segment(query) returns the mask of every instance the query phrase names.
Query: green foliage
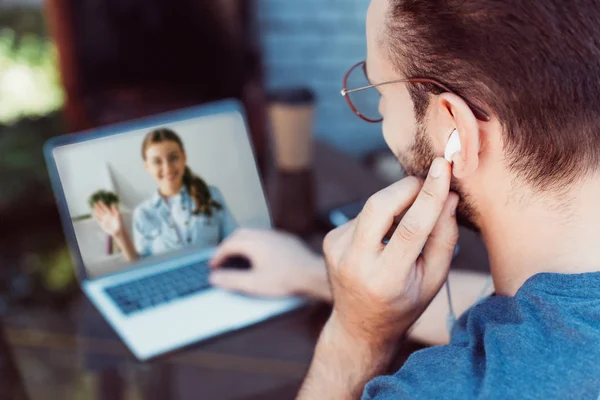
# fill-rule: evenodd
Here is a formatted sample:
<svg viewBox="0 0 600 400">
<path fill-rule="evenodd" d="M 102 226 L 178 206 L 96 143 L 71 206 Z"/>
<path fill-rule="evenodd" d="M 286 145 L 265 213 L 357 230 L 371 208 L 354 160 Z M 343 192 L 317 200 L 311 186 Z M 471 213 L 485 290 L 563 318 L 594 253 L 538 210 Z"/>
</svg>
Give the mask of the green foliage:
<svg viewBox="0 0 600 400">
<path fill-rule="evenodd" d="M 102 190 L 100 190 L 95 192 L 89 197 L 88 202 L 92 209 L 96 202 L 101 201 L 109 207 L 113 204 L 118 204 L 119 202 L 118 196 L 113 192 Z"/>
<path fill-rule="evenodd" d="M 60 114 L 56 112 L 42 117 L 33 117 L 23 118 L 10 125 L 0 125 L 0 182 L 2 182 L 2 191 L 0 191 L 0 211 L 11 204 L 39 201 L 47 199 L 52 199 L 46 166 L 43 156 L 43 145 L 46 140 L 65 130 L 64 122 Z"/>
<path fill-rule="evenodd" d="M 42 153 L 42 147 L 45 140 L 66 130 L 58 110 L 62 104 L 62 93 L 60 85 L 56 50 L 48 35 L 42 8 L 36 7 L 3 6 L 0 13 L 0 180 L 2 187 L 0 194 L 0 208 L 4 213 L 10 205 L 23 204 L 38 204 L 42 202 L 52 201 L 46 168 Z"/>
<path fill-rule="evenodd" d="M 40 7 L 14 6 L 8 6 L 4 5 L 0 14 L 0 27 L 6 27 L 11 29 L 20 37 L 26 34 L 34 34 L 41 37 L 48 37 L 45 17 Z"/>
<path fill-rule="evenodd" d="M 43 269 L 41 277 L 44 285 L 47 289 L 53 292 L 62 292 L 69 288 L 76 280 L 74 269 L 68 249 L 65 247 L 61 247 L 46 257 L 48 258 L 43 264 Z"/>
<path fill-rule="evenodd" d="M 27 33 L 18 37 L 14 30 L 4 27 L 0 32 L 0 123 L 11 123 L 22 117 L 30 116 L 43 115 L 59 109 L 64 104 L 64 96 L 61 85 L 58 67 L 58 56 L 54 43 L 48 39 L 32 33 Z"/>
</svg>

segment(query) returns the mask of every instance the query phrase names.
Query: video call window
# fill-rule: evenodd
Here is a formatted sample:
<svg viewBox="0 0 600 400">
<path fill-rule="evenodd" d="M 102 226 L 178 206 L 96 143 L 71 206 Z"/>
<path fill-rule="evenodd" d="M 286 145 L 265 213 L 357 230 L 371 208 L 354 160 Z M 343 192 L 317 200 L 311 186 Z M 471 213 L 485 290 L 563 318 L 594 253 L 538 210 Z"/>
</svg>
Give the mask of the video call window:
<svg viewBox="0 0 600 400">
<path fill-rule="evenodd" d="M 175 255 L 181 250 L 213 248 L 240 226 L 263 228 L 270 227 L 270 219 L 244 122 L 239 113 L 206 116 L 122 133 L 55 148 L 53 153 L 80 255 L 87 275 L 93 278 L 134 266 L 137 262 L 158 256 Z"/>
</svg>

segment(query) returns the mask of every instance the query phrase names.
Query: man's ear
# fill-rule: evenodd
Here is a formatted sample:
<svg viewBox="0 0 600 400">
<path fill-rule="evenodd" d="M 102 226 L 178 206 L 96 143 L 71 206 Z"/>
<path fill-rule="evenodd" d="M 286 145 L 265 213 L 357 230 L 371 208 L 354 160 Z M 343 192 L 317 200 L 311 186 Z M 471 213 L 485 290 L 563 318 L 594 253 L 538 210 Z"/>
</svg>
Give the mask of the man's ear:
<svg viewBox="0 0 600 400">
<path fill-rule="evenodd" d="M 480 137 L 480 129 L 479 122 L 466 102 L 460 97 L 451 93 L 443 93 L 438 98 L 436 118 L 438 118 L 436 125 L 440 127 L 440 133 L 442 142 L 445 147 L 452 133 L 456 128 L 459 135 L 461 146 L 461 150 L 452 157 L 453 165 L 453 175 L 458 179 L 463 179 L 475 173 L 479 165 L 480 147 L 481 142 Z"/>
</svg>

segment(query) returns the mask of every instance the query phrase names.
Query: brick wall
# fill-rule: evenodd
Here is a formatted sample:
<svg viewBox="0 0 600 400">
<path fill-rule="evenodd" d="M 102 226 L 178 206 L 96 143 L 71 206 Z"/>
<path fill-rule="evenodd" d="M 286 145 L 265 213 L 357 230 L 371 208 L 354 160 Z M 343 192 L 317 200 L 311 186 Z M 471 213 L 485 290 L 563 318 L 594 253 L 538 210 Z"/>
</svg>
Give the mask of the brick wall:
<svg viewBox="0 0 600 400">
<path fill-rule="evenodd" d="M 350 110 L 340 93 L 342 77 L 348 68 L 365 57 L 365 17 L 369 0 L 257 0 L 258 10 L 258 21 L 261 37 L 267 83 L 267 87 L 278 87 L 290 85 L 305 85 L 311 87 L 316 93 L 318 97 L 315 132 L 317 137 L 325 139 L 339 148 L 352 154 L 363 155 L 372 150 L 385 147 L 381 132 L 381 124 L 369 124 L 358 119 Z"/>
</svg>

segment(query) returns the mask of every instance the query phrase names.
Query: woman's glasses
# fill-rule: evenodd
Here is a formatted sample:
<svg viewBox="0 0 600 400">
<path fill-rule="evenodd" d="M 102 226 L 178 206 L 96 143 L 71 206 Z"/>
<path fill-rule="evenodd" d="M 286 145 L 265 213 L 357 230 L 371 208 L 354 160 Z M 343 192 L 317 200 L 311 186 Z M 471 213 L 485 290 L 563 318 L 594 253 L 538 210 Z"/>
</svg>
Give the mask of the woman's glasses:
<svg viewBox="0 0 600 400">
<path fill-rule="evenodd" d="M 368 122 L 375 123 L 380 122 L 384 119 L 378 111 L 380 96 L 378 90 L 366 90 L 393 83 L 421 83 L 432 84 L 446 92 L 454 93 L 444 85 L 432 79 L 424 78 L 414 78 L 394 80 L 373 84 L 369 81 L 366 69 L 366 61 L 361 61 L 350 68 L 344 76 L 342 86 L 341 95 L 346 98 L 348 104 L 354 113 L 362 119 Z M 490 117 L 487 113 L 477 106 L 465 99 L 465 101 L 469 106 L 473 112 L 476 118 L 482 121 L 489 121 Z"/>
</svg>

